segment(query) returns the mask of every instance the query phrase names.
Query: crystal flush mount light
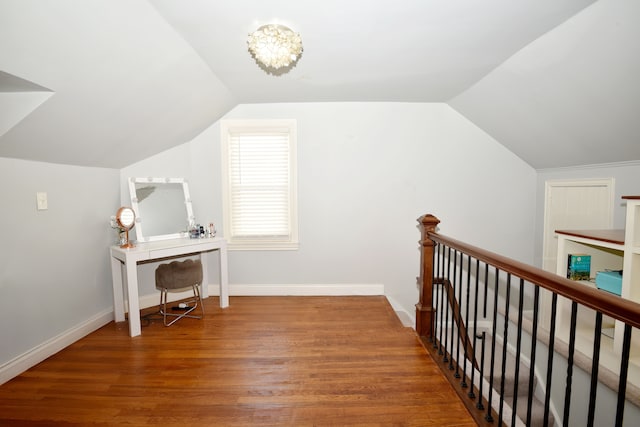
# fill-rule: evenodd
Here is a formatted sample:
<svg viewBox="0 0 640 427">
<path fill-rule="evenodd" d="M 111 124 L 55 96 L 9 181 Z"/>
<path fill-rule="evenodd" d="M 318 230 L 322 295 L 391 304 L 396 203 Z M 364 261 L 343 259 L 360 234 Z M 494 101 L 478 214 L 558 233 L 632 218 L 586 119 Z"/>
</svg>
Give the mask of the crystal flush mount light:
<svg viewBox="0 0 640 427">
<path fill-rule="evenodd" d="M 302 54 L 303 49 L 300 35 L 296 33 L 286 26 L 274 24 L 268 24 L 260 27 L 255 31 L 249 35 L 247 42 L 249 51 L 259 64 L 261 64 L 269 69 L 280 69 L 295 64 Z"/>
</svg>

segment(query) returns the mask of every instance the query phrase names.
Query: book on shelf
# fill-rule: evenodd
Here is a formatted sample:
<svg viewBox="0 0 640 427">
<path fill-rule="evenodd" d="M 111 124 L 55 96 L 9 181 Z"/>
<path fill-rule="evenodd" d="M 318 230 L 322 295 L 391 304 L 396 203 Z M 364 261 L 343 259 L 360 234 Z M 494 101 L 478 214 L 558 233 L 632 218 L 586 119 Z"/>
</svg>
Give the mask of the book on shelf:
<svg viewBox="0 0 640 427">
<path fill-rule="evenodd" d="M 567 264 L 567 278 L 574 280 L 590 280 L 591 256 L 587 254 L 569 254 Z"/>
</svg>

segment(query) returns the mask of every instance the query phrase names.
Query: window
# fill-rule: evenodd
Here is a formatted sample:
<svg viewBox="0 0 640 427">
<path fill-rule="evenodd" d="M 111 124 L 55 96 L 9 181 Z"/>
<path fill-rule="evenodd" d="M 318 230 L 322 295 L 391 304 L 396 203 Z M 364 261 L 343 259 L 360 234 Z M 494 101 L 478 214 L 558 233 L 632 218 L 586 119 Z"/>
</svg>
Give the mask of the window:
<svg viewBox="0 0 640 427">
<path fill-rule="evenodd" d="M 262 249 L 289 250 L 298 248 L 296 180 L 296 122 L 292 120 L 226 120 L 221 122 L 224 235 L 227 239 L 230 249 Z"/>
</svg>

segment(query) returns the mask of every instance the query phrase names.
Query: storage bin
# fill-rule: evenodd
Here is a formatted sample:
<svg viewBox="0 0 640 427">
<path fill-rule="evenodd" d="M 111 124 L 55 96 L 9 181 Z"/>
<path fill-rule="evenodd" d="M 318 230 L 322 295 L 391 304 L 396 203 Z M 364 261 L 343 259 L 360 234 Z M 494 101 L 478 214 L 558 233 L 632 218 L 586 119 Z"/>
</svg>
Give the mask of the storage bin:
<svg viewBox="0 0 640 427">
<path fill-rule="evenodd" d="M 601 289 L 620 296 L 621 295 L 622 281 L 622 271 L 601 271 L 596 273 L 596 285 L 598 289 Z"/>
</svg>

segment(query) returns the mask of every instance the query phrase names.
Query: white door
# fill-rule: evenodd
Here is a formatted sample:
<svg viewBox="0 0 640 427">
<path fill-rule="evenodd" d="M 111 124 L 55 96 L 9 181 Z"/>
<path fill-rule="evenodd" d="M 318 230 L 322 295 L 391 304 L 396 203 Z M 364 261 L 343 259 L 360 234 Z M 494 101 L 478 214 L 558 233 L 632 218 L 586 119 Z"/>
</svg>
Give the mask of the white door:
<svg viewBox="0 0 640 427">
<path fill-rule="evenodd" d="M 606 179 L 580 180 L 567 181 L 563 180 L 550 180 L 545 183 L 545 202 L 543 248 L 543 270 L 556 273 L 557 244 L 556 229 L 611 229 L 613 224 L 614 190 L 614 178 Z"/>
</svg>

